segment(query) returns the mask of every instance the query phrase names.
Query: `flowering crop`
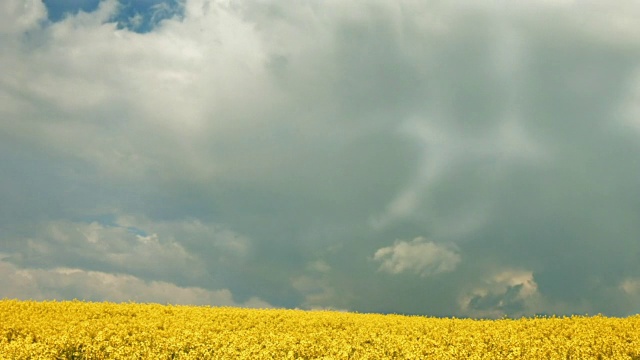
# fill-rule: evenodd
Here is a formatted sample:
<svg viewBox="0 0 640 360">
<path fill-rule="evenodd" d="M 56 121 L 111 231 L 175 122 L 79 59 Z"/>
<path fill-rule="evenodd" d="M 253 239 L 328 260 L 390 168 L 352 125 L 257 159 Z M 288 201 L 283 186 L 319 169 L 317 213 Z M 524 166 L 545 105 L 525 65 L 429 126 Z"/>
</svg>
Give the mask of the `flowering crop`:
<svg viewBox="0 0 640 360">
<path fill-rule="evenodd" d="M 640 359 L 640 315 L 626 318 L 586 317 L 582 316 L 488 320 L 433 318 L 414 316 L 347 313 L 323 311 L 241 309 L 225 307 L 203 307 L 129 303 L 125 304 L 80 302 L 45 302 L 0 300 L 0 359 Z"/>
</svg>

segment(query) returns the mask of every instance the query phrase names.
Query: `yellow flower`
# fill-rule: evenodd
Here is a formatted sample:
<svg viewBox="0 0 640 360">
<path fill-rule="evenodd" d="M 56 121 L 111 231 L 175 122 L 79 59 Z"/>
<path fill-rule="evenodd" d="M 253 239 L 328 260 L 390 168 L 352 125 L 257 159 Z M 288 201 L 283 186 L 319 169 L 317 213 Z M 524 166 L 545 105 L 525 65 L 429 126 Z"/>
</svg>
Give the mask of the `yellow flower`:
<svg viewBox="0 0 640 360">
<path fill-rule="evenodd" d="M 428 317 L 290 310 L 257 310 L 217 307 L 166 306 L 156 304 L 67 302 L 44 302 L 0 300 L 0 359 L 391 359 L 567 359 L 636 359 L 640 358 L 640 315 L 623 319 L 602 317 L 562 317 L 485 320 L 434 318 Z"/>
</svg>

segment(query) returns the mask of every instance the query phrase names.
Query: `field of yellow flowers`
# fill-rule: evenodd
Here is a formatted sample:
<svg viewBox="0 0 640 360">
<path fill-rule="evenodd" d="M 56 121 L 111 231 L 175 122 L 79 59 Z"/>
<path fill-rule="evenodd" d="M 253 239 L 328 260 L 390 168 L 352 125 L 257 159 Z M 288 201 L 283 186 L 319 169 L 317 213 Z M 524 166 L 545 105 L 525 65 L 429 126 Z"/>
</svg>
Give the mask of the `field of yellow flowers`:
<svg viewBox="0 0 640 360">
<path fill-rule="evenodd" d="M 0 300 L 0 359 L 602 359 L 640 359 L 640 315 L 626 318 L 591 317 L 533 318 L 490 320 L 455 319 L 392 315 L 345 313 L 328 311 L 266 310 L 219 307 L 201 307 L 127 303 L 47 302 Z"/>
</svg>

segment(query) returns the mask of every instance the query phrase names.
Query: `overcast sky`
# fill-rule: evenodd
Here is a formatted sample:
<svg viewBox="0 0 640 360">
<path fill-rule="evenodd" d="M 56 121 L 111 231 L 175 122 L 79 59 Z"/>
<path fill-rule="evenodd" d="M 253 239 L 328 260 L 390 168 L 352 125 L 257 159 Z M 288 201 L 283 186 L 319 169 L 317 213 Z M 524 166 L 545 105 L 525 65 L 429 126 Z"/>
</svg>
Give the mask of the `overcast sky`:
<svg viewBox="0 0 640 360">
<path fill-rule="evenodd" d="M 623 316 L 640 313 L 640 3 L 636 1 L 526 1 L 310 0 L 282 1 L 139 0 L 1 0 L 0 13 L 0 298 L 74 299 L 296 308 L 454 316 L 488 317 L 581 313 Z"/>
</svg>

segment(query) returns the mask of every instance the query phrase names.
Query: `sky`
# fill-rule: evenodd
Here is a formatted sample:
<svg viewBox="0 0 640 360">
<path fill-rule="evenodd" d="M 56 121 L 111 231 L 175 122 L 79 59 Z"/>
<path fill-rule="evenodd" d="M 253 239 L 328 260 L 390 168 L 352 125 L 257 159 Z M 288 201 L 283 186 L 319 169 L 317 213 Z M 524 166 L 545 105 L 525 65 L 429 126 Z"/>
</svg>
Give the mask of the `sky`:
<svg viewBox="0 0 640 360">
<path fill-rule="evenodd" d="M 196 305 L 291 308 L 486 318 L 580 314 L 624 316 L 640 313 L 640 16 L 640 2 L 628 0 L 612 2 L 558 0 L 534 1 L 301 0 L 297 1 L 231 0 L 2 0 L 0 8 L 0 298 L 152 302 Z"/>
</svg>

